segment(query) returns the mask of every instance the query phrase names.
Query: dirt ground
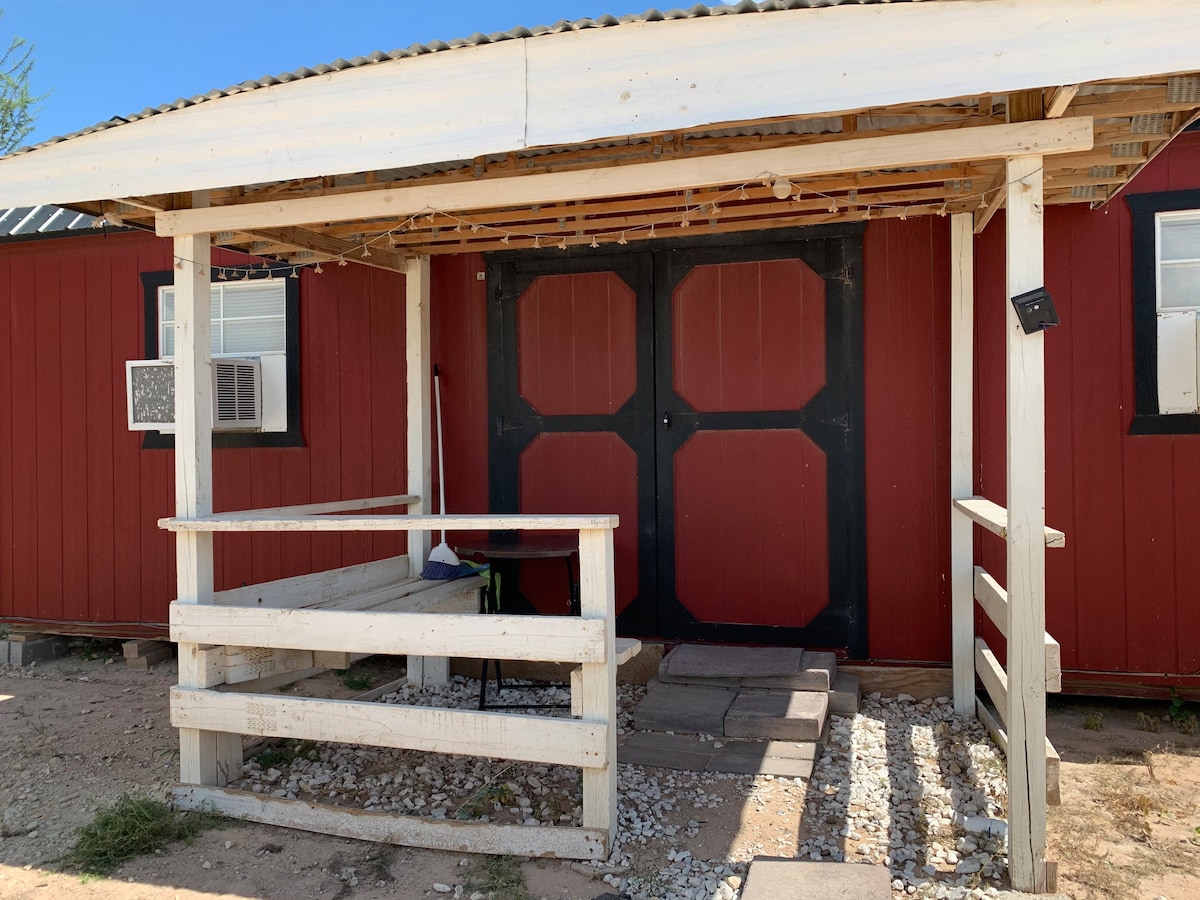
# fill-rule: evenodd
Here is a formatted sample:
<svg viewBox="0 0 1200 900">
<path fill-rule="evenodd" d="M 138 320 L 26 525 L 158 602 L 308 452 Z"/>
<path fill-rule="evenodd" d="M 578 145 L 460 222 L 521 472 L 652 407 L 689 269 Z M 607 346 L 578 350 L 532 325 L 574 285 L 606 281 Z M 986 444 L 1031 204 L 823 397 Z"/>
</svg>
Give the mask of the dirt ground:
<svg viewBox="0 0 1200 900">
<path fill-rule="evenodd" d="M 177 774 L 176 737 L 167 717 L 167 691 L 175 681 L 175 666 L 167 662 L 147 672 L 128 671 L 122 661 L 76 655 L 31 669 L 0 668 L 0 898 L 191 900 L 221 898 L 353 898 L 357 899 L 438 897 L 432 886 L 461 884 L 469 865 L 463 855 L 383 846 L 256 825 L 231 824 L 205 831 L 189 843 L 125 863 L 108 879 L 88 879 L 60 870 L 56 862 L 73 846 L 75 829 L 89 822 L 96 811 L 129 791 L 164 797 Z M 1063 806 L 1050 808 L 1050 857 L 1060 862 L 1059 890 L 1071 899 L 1192 900 L 1200 896 L 1200 733 L 1184 734 L 1164 702 L 1055 699 L 1050 704 L 1049 732 L 1063 759 Z M 699 857 L 732 851 L 790 856 L 799 843 L 803 788 L 782 782 L 746 801 L 731 781 L 712 789 L 730 796 L 707 816 L 691 850 Z M 612 889 L 572 863 L 533 860 L 521 866 L 530 895 L 558 900 L 590 900 Z M 349 698 L 363 689 L 359 682 L 347 686 L 332 672 L 297 691 Z M 666 847 L 640 848 L 635 870 L 654 871 L 666 857 Z M 398 674 L 369 660 L 361 664 L 373 686 Z"/>
</svg>

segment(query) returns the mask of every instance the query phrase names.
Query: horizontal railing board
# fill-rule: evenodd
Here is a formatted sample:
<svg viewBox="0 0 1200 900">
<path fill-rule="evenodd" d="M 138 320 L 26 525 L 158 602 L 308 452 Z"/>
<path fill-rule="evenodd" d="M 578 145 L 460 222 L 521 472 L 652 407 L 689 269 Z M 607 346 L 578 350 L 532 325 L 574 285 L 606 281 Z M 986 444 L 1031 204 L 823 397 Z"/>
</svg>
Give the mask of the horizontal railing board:
<svg viewBox="0 0 1200 900">
<path fill-rule="evenodd" d="M 604 662 L 604 620 L 578 617 L 487 615 L 410 612 L 274 609 L 233 607 L 173 602 L 170 606 L 170 636 L 175 642 L 373 653 L 587 663 Z"/>
<path fill-rule="evenodd" d="M 1008 638 L 1007 608 L 1008 602 L 1007 593 L 992 576 L 977 565 L 974 569 L 974 597 L 1000 632 Z M 1046 682 L 1046 691 L 1051 692 L 1062 692 L 1061 648 L 1058 642 L 1048 633 L 1044 633 Z"/>
<path fill-rule="evenodd" d="M 218 605 L 268 607 L 297 607 L 398 583 L 410 577 L 410 562 L 406 554 L 380 560 L 245 586 L 213 593 L 213 601 Z"/>
<path fill-rule="evenodd" d="M 298 800 L 268 798 L 244 791 L 184 785 L 178 785 L 173 792 L 176 805 L 183 810 L 208 810 L 243 820 L 366 841 L 465 853 L 590 860 L 604 860 L 607 856 L 607 834 L 604 830 L 573 827 L 527 826 L 435 819 L 334 806 Z"/>
<path fill-rule="evenodd" d="M 982 638 L 975 638 L 975 652 L 976 670 L 987 692 L 1000 714 L 1002 722 L 1007 726 L 1008 694 L 1008 680 L 1005 671 L 999 664 L 994 654 Z"/>
<path fill-rule="evenodd" d="M 953 506 L 981 526 L 1002 538 L 1007 538 L 1008 511 L 1003 507 L 981 496 L 975 496 L 968 498 L 953 500 Z M 1046 526 L 1045 531 L 1045 545 L 1050 548 L 1065 548 L 1065 535 L 1062 531 Z"/>
<path fill-rule="evenodd" d="M 421 501 L 420 495 L 405 494 L 331 501 L 285 506 L 237 510 L 211 514 L 210 519 L 239 519 L 253 517 L 282 517 L 353 511 L 396 506 L 407 506 Z"/>
<path fill-rule="evenodd" d="M 976 715 L 985 727 L 1000 750 L 1007 755 L 1008 749 L 1008 741 L 1006 729 L 1000 720 L 997 712 L 983 697 L 976 697 Z M 1046 768 L 1047 802 L 1052 805 L 1061 805 L 1061 788 L 1060 784 L 1061 768 L 1061 757 L 1047 738 L 1046 743 Z"/>
<path fill-rule="evenodd" d="M 416 531 L 460 530 L 464 531 L 517 530 L 532 531 L 610 529 L 617 527 L 619 520 L 615 515 L 581 516 L 473 515 L 383 515 L 361 516 L 305 515 L 270 517 L 260 517 L 249 513 L 239 518 L 229 514 L 191 518 L 170 517 L 158 520 L 159 527 L 171 531 Z"/>
<path fill-rule="evenodd" d="M 589 721 L 340 700 L 331 700 L 193 689 L 176 686 L 171 692 L 170 712 L 172 726 L 218 732 L 367 745 L 436 753 L 479 756 L 580 767 L 603 768 L 606 764 L 606 725 Z"/>
</svg>

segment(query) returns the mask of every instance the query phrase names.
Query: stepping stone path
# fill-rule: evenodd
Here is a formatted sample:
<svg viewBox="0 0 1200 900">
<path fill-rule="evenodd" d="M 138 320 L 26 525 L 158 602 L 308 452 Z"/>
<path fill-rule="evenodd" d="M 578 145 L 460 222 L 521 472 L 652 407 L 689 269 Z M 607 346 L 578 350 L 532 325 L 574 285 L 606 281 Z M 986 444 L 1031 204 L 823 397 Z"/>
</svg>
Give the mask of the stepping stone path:
<svg viewBox="0 0 1200 900">
<path fill-rule="evenodd" d="M 835 654 L 791 648 L 752 648 L 681 644 L 663 658 L 657 677 L 649 682 L 645 698 L 634 711 L 636 732 L 618 753 L 621 762 L 692 770 L 763 774 L 808 778 L 829 713 L 851 716 L 858 711 L 858 679 L 837 671 Z M 684 735 L 701 735 L 702 740 Z"/>
</svg>

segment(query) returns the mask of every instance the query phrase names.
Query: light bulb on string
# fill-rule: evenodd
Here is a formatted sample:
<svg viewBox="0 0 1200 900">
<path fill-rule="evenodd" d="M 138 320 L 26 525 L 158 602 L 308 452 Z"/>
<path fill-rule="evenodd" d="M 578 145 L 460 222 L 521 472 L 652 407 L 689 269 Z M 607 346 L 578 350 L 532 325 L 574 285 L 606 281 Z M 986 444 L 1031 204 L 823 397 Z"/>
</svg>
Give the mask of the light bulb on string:
<svg viewBox="0 0 1200 900">
<path fill-rule="evenodd" d="M 290 278 L 293 279 L 299 279 L 298 271 L 298 267 L 293 267 L 291 271 Z"/>
<path fill-rule="evenodd" d="M 317 263 L 314 269 L 315 274 L 323 274 L 323 270 L 320 264 L 321 263 Z"/>
<path fill-rule="evenodd" d="M 600 247 L 599 243 L 596 236 L 594 234 L 591 241 L 589 245 L 590 248 L 595 249 Z"/>
<path fill-rule="evenodd" d="M 510 235 L 507 233 L 505 233 L 502 238 L 501 241 L 502 244 L 507 245 L 510 243 Z"/>
<path fill-rule="evenodd" d="M 368 246 L 364 244 L 362 250 L 362 257 L 367 258 L 371 256 L 371 254 Z"/>
<path fill-rule="evenodd" d="M 565 251 L 568 249 L 567 241 L 566 237 L 563 237 L 560 242 L 558 246 L 560 250 Z"/>
<path fill-rule="evenodd" d="M 340 256 L 338 259 L 338 267 L 344 267 L 348 265 L 348 263 L 345 258 Z"/>
<path fill-rule="evenodd" d="M 774 180 L 771 185 L 772 194 L 776 199 L 783 200 L 787 199 L 791 194 L 793 186 L 787 178 L 779 177 Z"/>
<path fill-rule="evenodd" d="M 540 249 L 540 236 L 535 235 L 534 240 L 533 249 Z"/>
<path fill-rule="evenodd" d="M 624 231 L 622 231 L 619 238 L 617 242 L 620 245 L 627 245 L 628 241 Z"/>
<path fill-rule="evenodd" d="M 218 280 L 227 280 L 226 272 L 224 268 L 220 268 L 218 271 Z"/>
<path fill-rule="evenodd" d="M 937 212 L 937 216 L 944 217 L 947 215 L 947 211 L 948 201 L 944 201 L 943 203 Z"/>
<path fill-rule="evenodd" d="M 742 185 L 739 190 L 739 195 L 738 199 L 744 201 L 750 199 L 745 185 Z"/>
<path fill-rule="evenodd" d="M 656 236 L 655 226 L 652 222 L 648 235 L 651 238 L 655 238 Z"/>
</svg>

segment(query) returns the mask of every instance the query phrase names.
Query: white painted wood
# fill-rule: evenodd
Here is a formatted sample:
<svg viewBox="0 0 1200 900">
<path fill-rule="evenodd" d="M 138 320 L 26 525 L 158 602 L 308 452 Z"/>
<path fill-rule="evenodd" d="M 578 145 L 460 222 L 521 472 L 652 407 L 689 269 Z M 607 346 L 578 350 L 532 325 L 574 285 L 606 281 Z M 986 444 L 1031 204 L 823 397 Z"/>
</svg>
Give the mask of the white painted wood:
<svg viewBox="0 0 1200 900">
<path fill-rule="evenodd" d="M 1163 414 L 1196 413 L 1198 408 L 1198 384 L 1197 315 L 1192 309 L 1184 311 L 1158 312 L 1157 317 L 1157 337 L 1158 343 L 1157 370 L 1159 411 Z"/>
<path fill-rule="evenodd" d="M 586 662 L 581 668 L 581 720 L 604 723 L 605 752 L 597 763 L 583 769 L 583 826 L 604 831 L 607 835 L 607 846 L 611 847 L 616 835 L 617 819 L 616 687 L 615 598 L 613 532 L 609 529 L 586 529 L 579 532 L 579 544 L 581 616 L 588 624 L 602 626 L 603 653 L 600 659 Z"/>
<path fill-rule="evenodd" d="M 567 616 L 486 616 L 436 613 L 244 608 L 174 604 L 169 608 L 172 640 L 247 646 L 389 654 L 421 654 L 521 660 L 605 663 L 605 621 Z"/>
<path fill-rule="evenodd" d="M 190 679 L 194 683 L 188 686 L 204 688 L 220 685 L 225 682 L 225 646 L 209 646 L 193 645 L 187 652 L 193 658 L 189 663 L 191 668 Z M 183 669 L 184 648 L 180 647 L 180 671 Z"/>
<path fill-rule="evenodd" d="M 571 713 L 573 717 L 581 717 L 583 713 L 582 686 L 582 666 L 575 666 L 570 673 Z M 638 654 L 641 649 L 641 642 L 635 639 L 627 638 L 617 638 L 615 644 L 616 664 L 618 668 Z"/>
<path fill-rule="evenodd" d="M 999 749 L 1007 755 L 1008 741 L 1006 730 L 991 706 L 978 697 L 976 703 L 976 715 L 986 728 Z M 1047 801 L 1050 805 L 1061 805 L 1061 789 L 1060 785 L 1061 757 L 1048 739 L 1046 743 Z"/>
<path fill-rule="evenodd" d="M 413 516 L 377 515 L 373 516 L 301 516 L 273 518 L 217 518 L 210 516 L 185 518 L 180 516 L 158 520 L 159 527 L 172 531 L 360 531 L 464 530 L 523 530 L 527 531 L 605 529 L 617 527 L 620 518 L 614 515 L 554 515 L 476 514 L 477 515 Z"/>
<path fill-rule="evenodd" d="M 292 800 L 268 798 L 244 791 L 181 786 L 174 790 L 175 805 L 184 810 L 212 810 L 230 817 L 272 825 L 372 842 L 466 853 L 590 860 L 607 859 L 606 833 L 592 829 L 565 827 L 532 827 L 451 820 L 437 820 Z"/>
<path fill-rule="evenodd" d="M 950 498 L 973 495 L 974 296 L 973 215 L 959 212 L 951 217 L 950 305 Z M 973 528 L 970 520 L 961 516 L 951 516 L 950 555 L 952 601 L 952 652 L 955 710 L 960 715 L 971 715 L 974 710 L 974 669 L 973 665 L 974 609 L 971 587 L 972 567 L 974 559 Z"/>
<path fill-rule="evenodd" d="M 411 515 L 427 515 L 433 512 L 431 464 L 432 452 L 430 391 L 432 366 L 430 335 L 430 264 L 427 258 L 409 260 L 405 271 L 406 299 L 406 334 L 405 341 L 407 400 L 406 406 L 407 426 L 407 442 L 408 490 L 422 498 L 408 508 Z M 420 572 L 429 556 L 430 540 L 428 531 L 410 531 L 408 536 L 410 556 L 414 572 Z"/>
<path fill-rule="evenodd" d="M 236 691 L 240 693 L 264 693 L 274 691 L 284 686 L 321 674 L 326 671 L 326 667 L 315 667 L 273 674 L 249 681 L 241 682 L 235 685 L 225 684 L 216 685 L 215 689 L 219 691 Z"/>
<path fill-rule="evenodd" d="M 1008 535 L 1008 510 L 1004 507 L 978 495 L 954 500 L 953 506 L 973 521 L 1005 540 Z M 1065 534 L 1061 531 L 1047 526 L 1043 529 L 1045 546 L 1051 548 L 1065 548 Z"/>
<path fill-rule="evenodd" d="M 432 450 L 430 397 L 432 362 L 430 330 L 430 263 L 427 257 L 407 260 L 405 272 L 405 320 L 407 455 L 407 489 L 418 494 L 423 499 L 409 507 L 409 514 L 420 515 L 432 513 Z M 411 685 L 422 686 L 449 684 L 449 658 L 429 659 L 413 654 L 407 661 L 406 674 Z M 432 545 L 430 532 L 413 530 L 407 533 L 408 550 L 415 572 L 422 572 Z"/>
<path fill-rule="evenodd" d="M 701 127 L 723 122 L 829 112 L 1194 69 L 1200 10 L 1191 0 L 1041 0 L 1037 3 L 976 0 L 970 3 L 883 4 L 876 8 L 851 6 L 620 25 L 463 48 L 347 70 L 239 94 L 82 136 L 0 161 L 0 193 L 12 207 L 120 198 L 220 186 L 261 183 L 460 159 L 536 146 Z"/>
<path fill-rule="evenodd" d="M 402 555 L 381 560 L 231 589 L 213 594 L 216 605 L 251 606 L 267 608 L 298 607 L 325 600 L 334 600 L 350 594 L 396 584 L 409 577 L 408 556 Z"/>
<path fill-rule="evenodd" d="M 210 242 L 208 234 L 179 235 L 174 239 L 175 349 L 175 460 L 176 514 L 185 518 L 212 514 L 212 428 L 211 325 Z M 183 782 L 222 786 L 241 772 L 241 743 L 237 735 L 188 728 L 180 731 L 180 777 Z M 214 581 L 212 534 L 176 534 L 177 597 L 180 604 L 211 604 Z M 212 676 L 205 647 L 198 642 L 178 647 L 179 683 L 203 688 Z M 209 196 L 197 192 L 191 199 L 194 206 L 207 206 Z"/>
<path fill-rule="evenodd" d="M 309 515 L 362 510 L 395 506 L 411 506 L 419 503 L 421 498 L 415 495 L 404 494 L 379 497 L 333 501 L 280 507 L 271 507 L 243 510 L 214 514 L 214 518 L 227 517 L 237 519 L 243 519 L 253 517 L 284 517 L 294 515 Z"/>
<path fill-rule="evenodd" d="M 567 719 L 353 701 L 209 691 L 177 687 L 171 690 L 171 723 L 176 727 L 318 741 L 328 741 L 440 753 L 487 756 L 496 758 L 572 766 L 594 766 L 606 759 L 607 735 L 611 729 L 602 723 Z"/>
<path fill-rule="evenodd" d="M 973 571 L 973 589 L 974 597 L 1001 633 L 1007 637 L 1008 619 L 1008 602 L 1007 593 L 989 573 L 977 566 Z M 1060 692 L 1062 688 L 1061 655 L 1061 646 L 1049 633 L 1044 633 L 1046 691 L 1051 692 Z"/>
<path fill-rule="evenodd" d="M 975 638 L 975 669 L 989 696 L 999 712 L 1002 720 L 1007 724 L 1007 715 L 1005 711 L 1008 707 L 1008 680 L 1006 672 L 1000 665 L 994 654 L 982 638 Z"/>
<path fill-rule="evenodd" d="M 413 215 L 431 209 L 488 209 L 516 205 L 564 202 L 582 198 L 602 198 L 753 181 L 770 174 L 800 177 L 886 167 L 893 168 L 999 157 L 1038 149 L 1047 154 L 1088 150 L 1093 146 L 1092 119 L 1074 118 L 911 134 L 889 135 L 682 159 L 670 159 L 612 167 L 527 175 L 479 181 L 448 182 L 358 193 L 344 193 L 300 199 L 230 205 L 214 209 L 166 211 L 156 215 L 156 232 L 162 237 L 203 228 L 213 231 L 239 231 L 381 216 Z"/>
<path fill-rule="evenodd" d="M 1005 723 L 1008 729 L 1009 833 L 1010 874 L 1016 890 L 1041 893 L 1046 890 L 1046 766 L 1042 747 L 1046 740 L 1044 637 L 1045 631 L 1045 431 L 1044 333 L 1024 334 L 1012 304 L 1006 301 L 1006 439 L 1008 635 L 1007 649 L 1008 705 Z M 1006 160 L 1006 290 L 1009 298 L 1044 285 L 1043 188 L 1043 157 L 1021 156 Z"/>
</svg>

